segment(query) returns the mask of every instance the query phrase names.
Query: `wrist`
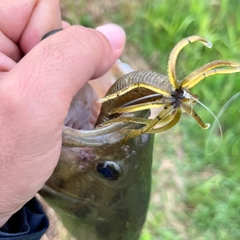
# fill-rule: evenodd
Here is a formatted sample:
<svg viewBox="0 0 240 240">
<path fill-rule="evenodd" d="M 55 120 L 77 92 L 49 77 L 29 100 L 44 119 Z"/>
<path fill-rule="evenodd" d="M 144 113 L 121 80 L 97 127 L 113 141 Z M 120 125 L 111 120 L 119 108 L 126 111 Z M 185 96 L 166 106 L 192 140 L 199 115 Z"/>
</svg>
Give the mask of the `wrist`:
<svg viewBox="0 0 240 240">
<path fill-rule="evenodd" d="M 2 217 L 0 213 L 0 228 L 8 221 L 11 216 L 12 215 L 3 216 Z"/>
<path fill-rule="evenodd" d="M 49 222 L 45 213 L 41 205 L 37 200 L 36 198 L 32 198 L 31 200 L 27 202 L 24 206 L 10 217 L 5 224 L 4 223 L 0 229 L 0 239 L 41 239 L 42 236 L 46 231 L 49 226 Z M 4 219 L 0 219 L 1 221 Z"/>
<path fill-rule="evenodd" d="M 16 195 L 16 194 L 10 191 L 6 191 L 6 189 L 11 189 L 10 187 L 6 188 L 5 186 L 0 192 L 1 192 L 0 207 L 0 227 L 1 227 L 8 221 L 10 217 L 20 209 L 22 208 L 22 206 L 28 201 L 23 201 L 23 199 L 18 198 L 17 200 Z"/>
</svg>

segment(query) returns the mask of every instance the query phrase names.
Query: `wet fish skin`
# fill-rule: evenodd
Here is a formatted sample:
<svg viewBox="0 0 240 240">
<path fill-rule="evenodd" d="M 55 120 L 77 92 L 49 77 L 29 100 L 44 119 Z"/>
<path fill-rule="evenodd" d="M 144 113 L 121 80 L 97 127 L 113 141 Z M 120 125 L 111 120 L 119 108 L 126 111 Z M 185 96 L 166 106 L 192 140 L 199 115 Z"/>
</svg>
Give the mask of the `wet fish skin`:
<svg viewBox="0 0 240 240">
<path fill-rule="evenodd" d="M 47 182 L 45 187 L 39 191 L 44 198 L 55 210 L 57 214 L 67 229 L 76 239 L 83 240 L 137 240 L 139 236 L 146 217 L 149 202 L 151 183 L 151 174 L 153 143 L 153 135 L 144 134 L 135 138 L 131 139 L 123 147 L 121 142 L 108 138 L 108 141 L 102 141 L 98 142 L 99 137 L 91 136 L 88 140 L 84 141 L 84 136 L 88 135 L 87 131 L 83 134 L 81 139 L 77 138 L 81 135 L 76 129 L 63 129 L 63 144 L 59 161 L 57 166 L 53 174 Z M 68 126 L 79 129 L 91 129 L 91 118 L 95 113 L 91 112 L 94 98 L 94 94 L 90 91 L 88 86 L 85 86 L 74 98 L 70 108 L 68 116 L 65 121 Z M 106 179 L 97 171 L 97 165 L 112 162 L 120 167 L 118 179 L 114 180 Z M 122 75 L 134 70 L 127 65 L 119 61 L 117 64 Z M 55 33 L 57 31 L 51 31 L 43 37 L 43 39 Z M 122 135 L 116 132 L 113 136 L 116 138 Z M 88 124 L 83 124 L 85 120 Z M 92 130 L 95 135 L 96 130 Z M 94 144 L 90 142 L 94 139 Z"/>
<path fill-rule="evenodd" d="M 59 161 L 57 166 L 52 175 L 40 193 L 44 198 L 55 210 L 57 214 L 67 229 L 76 239 L 103 240 L 137 240 L 139 236 L 146 217 L 150 195 L 153 137 L 146 134 L 130 140 L 126 145 L 122 146 L 121 142 L 113 142 L 111 138 L 112 144 L 102 142 L 98 143 L 97 137 L 93 136 L 95 143 L 100 146 L 92 146 L 91 139 L 87 141 L 86 147 L 82 147 L 85 138 L 78 140 L 79 132 L 74 129 L 63 129 L 63 144 Z M 84 120 L 91 126 L 91 118 L 90 101 L 95 99 L 93 95 L 86 86 L 74 99 L 69 110 L 69 114 L 64 123 L 78 129 L 89 129 L 89 125 L 85 124 Z M 106 179 L 98 172 L 97 167 L 106 163 L 117 164 L 119 176 L 116 180 Z M 122 68 L 126 71 L 126 66 L 121 63 L 117 65 Z M 132 69 L 127 69 L 127 71 L 132 71 Z M 87 101 L 88 105 L 83 103 Z"/>
<path fill-rule="evenodd" d="M 151 175 L 153 136 L 145 134 L 128 141 L 126 145 L 122 146 L 120 142 L 112 144 L 96 147 L 86 147 L 76 148 L 62 147 L 62 150 L 59 162 L 53 174 L 46 184 L 46 187 L 39 192 L 45 199 L 56 211 L 61 220 L 70 233 L 77 239 L 106 240 L 137 240 L 139 236 L 144 223 L 148 207 L 151 184 Z M 105 179 L 97 170 L 98 165 L 106 162 L 111 164 L 111 162 L 115 163 L 120 167 L 118 180 Z"/>
</svg>

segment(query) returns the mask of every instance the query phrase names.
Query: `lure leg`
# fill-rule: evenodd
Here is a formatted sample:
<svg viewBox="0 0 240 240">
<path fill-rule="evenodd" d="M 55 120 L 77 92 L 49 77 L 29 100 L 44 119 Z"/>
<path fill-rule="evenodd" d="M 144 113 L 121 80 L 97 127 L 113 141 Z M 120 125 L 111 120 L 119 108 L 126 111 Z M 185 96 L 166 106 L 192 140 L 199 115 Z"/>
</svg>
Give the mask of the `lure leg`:
<svg viewBox="0 0 240 240">
<path fill-rule="evenodd" d="M 217 60 L 209 63 L 203 66 L 189 74 L 188 76 L 184 78 L 180 85 L 183 88 L 188 88 L 188 89 L 194 86 L 198 83 L 203 79 L 209 76 L 217 74 L 228 74 L 236 72 L 240 72 L 240 65 L 238 62 L 228 61 Z M 231 69 L 226 68 L 218 69 L 214 69 L 222 66 L 228 66 L 233 68 Z"/>
<path fill-rule="evenodd" d="M 203 122 L 197 113 L 189 106 L 185 104 L 182 104 L 182 109 L 197 122 L 199 126 L 203 129 L 208 129 L 210 126 L 210 124 L 204 124 Z"/>
<path fill-rule="evenodd" d="M 120 122 L 141 124 L 146 125 L 151 123 L 152 121 L 152 119 L 137 118 L 127 117 L 118 117 L 120 118 L 115 118 L 107 121 L 101 124 L 101 126 L 107 126 L 114 123 L 120 123 Z M 171 121 L 174 117 L 175 116 L 169 115 L 165 116 L 162 120 L 161 118 L 161 123 L 163 123 Z M 129 131 L 133 131 L 135 130 L 131 130 Z"/>
<path fill-rule="evenodd" d="M 166 117 L 170 114 L 171 114 L 171 111 L 173 111 L 173 108 L 169 108 L 171 109 L 166 109 L 162 111 L 153 119 L 152 119 L 150 123 L 143 127 L 139 129 L 135 130 L 136 129 L 132 130 L 131 131 L 125 138 L 124 136 L 123 142 L 126 142 L 127 140 L 135 137 L 145 133 L 152 129 L 153 127 L 159 123 Z"/>
<path fill-rule="evenodd" d="M 165 125 L 161 127 L 157 128 L 153 128 L 150 130 L 146 132 L 148 133 L 157 133 L 166 131 L 171 128 L 177 124 L 181 117 L 181 109 L 177 109 L 179 110 L 172 116 L 171 117 L 171 121 L 169 122 Z"/>
<path fill-rule="evenodd" d="M 138 111 L 143 110 L 154 108 L 158 108 L 164 105 L 173 103 L 173 99 L 161 99 L 152 102 L 137 104 L 129 106 L 124 107 L 120 107 L 112 109 L 109 113 L 111 116 L 111 114 L 120 113 L 125 113 L 134 112 Z"/>
<path fill-rule="evenodd" d="M 114 123 L 133 123 L 142 124 L 146 125 L 151 123 L 152 121 L 152 119 L 137 118 L 135 117 L 117 117 L 119 118 L 115 118 L 102 123 L 101 126 L 105 126 L 110 125 Z"/>
<path fill-rule="evenodd" d="M 210 48 L 212 47 L 212 43 L 203 38 L 199 36 L 191 36 L 189 37 L 184 39 L 179 42 L 173 49 L 170 54 L 168 64 L 168 74 L 169 80 L 172 85 L 176 89 L 178 88 L 178 84 L 177 82 L 175 66 L 176 66 L 176 61 L 180 51 L 187 45 L 193 42 L 199 41 L 207 47 Z"/>
<path fill-rule="evenodd" d="M 139 88 L 139 91 L 141 91 L 140 88 L 143 88 L 151 90 L 155 93 L 158 93 L 162 95 L 170 96 L 171 94 L 171 93 L 160 88 L 156 88 L 156 87 L 150 85 L 150 84 L 140 82 L 127 86 L 129 87 L 123 88 L 123 89 L 112 94 L 110 94 L 98 100 L 98 102 L 103 103 L 111 99 L 117 98 L 117 97 L 121 96 L 126 93 L 129 92 L 134 89 Z"/>
</svg>

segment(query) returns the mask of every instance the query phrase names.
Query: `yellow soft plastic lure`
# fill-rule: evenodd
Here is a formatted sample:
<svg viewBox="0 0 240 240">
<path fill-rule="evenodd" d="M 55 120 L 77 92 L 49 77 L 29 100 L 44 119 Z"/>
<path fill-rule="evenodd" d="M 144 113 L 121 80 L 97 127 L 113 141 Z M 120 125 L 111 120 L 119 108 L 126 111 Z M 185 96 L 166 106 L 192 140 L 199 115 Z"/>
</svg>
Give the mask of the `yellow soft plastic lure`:
<svg viewBox="0 0 240 240">
<path fill-rule="evenodd" d="M 140 71 L 135 71 L 125 75 L 118 79 L 111 87 L 104 98 L 103 98 L 98 101 L 102 103 L 101 111 L 96 126 L 103 126 L 119 122 L 130 122 L 143 124 L 143 128 L 130 130 L 124 141 L 135 137 L 145 133 L 156 133 L 165 131 L 173 127 L 179 120 L 183 112 L 185 112 L 194 119 L 202 129 L 207 129 L 210 125 L 204 123 L 192 107 L 194 102 L 198 101 L 198 97 L 188 90 L 197 84 L 206 77 L 218 74 L 228 74 L 238 72 L 240 72 L 240 63 L 232 61 L 218 60 L 208 63 L 194 71 L 187 76 L 182 81 L 177 81 L 175 68 L 176 64 L 176 61 L 180 51 L 187 45 L 194 42 L 199 42 L 209 48 L 212 48 L 212 43 L 205 39 L 199 36 L 190 36 L 180 41 L 173 49 L 169 57 L 168 66 L 168 76 L 156 72 Z M 149 109 L 162 107 L 159 114 L 153 119 L 133 118 L 128 116 L 127 113 Z M 160 124 L 160 128 L 155 126 Z"/>
</svg>

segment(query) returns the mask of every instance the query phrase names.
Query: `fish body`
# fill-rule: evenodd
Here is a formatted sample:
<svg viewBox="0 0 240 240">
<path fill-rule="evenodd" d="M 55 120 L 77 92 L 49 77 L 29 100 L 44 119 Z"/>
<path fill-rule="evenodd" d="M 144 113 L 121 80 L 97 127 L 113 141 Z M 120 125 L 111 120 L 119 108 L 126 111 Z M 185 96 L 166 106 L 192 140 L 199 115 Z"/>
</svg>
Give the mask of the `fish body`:
<svg viewBox="0 0 240 240">
<path fill-rule="evenodd" d="M 77 94 L 72 101 L 63 129 L 63 140 L 60 158 L 56 168 L 44 187 L 40 190 L 40 194 L 55 211 L 62 222 L 67 229 L 76 239 L 83 240 L 137 240 L 139 236 L 146 217 L 149 202 L 151 183 L 151 174 L 153 143 L 153 135 L 145 134 L 133 138 L 123 145 L 121 140 L 127 135 L 127 129 L 140 127 L 140 124 L 133 124 L 129 123 L 125 124 L 119 123 L 104 127 L 100 129 L 94 129 L 94 118 L 96 118 L 96 94 L 87 83 Z M 117 68 L 124 74 L 133 71 L 128 65 L 118 61 Z M 143 114 L 145 119 L 149 117 L 149 111 L 143 111 L 140 113 L 134 113 L 133 116 L 138 116 Z M 50 32 L 44 38 L 54 33 Z"/>
<path fill-rule="evenodd" d="M 153 135 L 144 134 L 129 141 L 126 145 L 122 146 L 120 142 L 96 147 L 63 147 L 58 164 L 53 174 L 45 186 L 40 193 L 45 199 L 55 210 L 63 223 L 70 233 L 77 239 L 106 240 L 137 240 L 139 236 L 144 223 L 148 207 L 151 184 L 151 174 Z M 106 170 L 110 169 L 115 179 L 107 178 L 105 172 L 99 171 L 99 166 Z"/>
<path fill-rule="evenodd" d="M 95 130 L 91 120 L 94 115 L 89 108 L 96 102 L 96 97 L 89 85 L 86 85 L 73 99 L 68 115 L 65 121 L 66 126 L 63 127 L 63 140 L 60 158 L 57 166 L 53 174 L 47 182 L 43 189 L 41 189 L 40 194 L 55 211 L 62 222 L 67 229 L 76 239 L 103 240 L 136 240 L 138 239 L 145 220 L 149 201 L 151 185 L 151 174 L 153 143 L 153 135 L 145 134 L 132 139 L 123 145 L 121 141 L 127 134 L 127 129 L 138 128 L 142 126 L 138 124 L 122 123 L 113 124 Z M 148 118 L 150 111 L 142 111 L 140 112 L 135 112 L 132 116 Z M 86 127 L 91 130 L 86 130 L 84 122 L 91 123 Z M 126 68 L 124 64 L 120 63 L 117 65 Z M 83 104 L 87 100 L 88 104 Z M 86 117 L 90 119 L 86 122 Z"/>
<path fill-rule="evenodd" d="M 178 54 L 188 43 L 199 42 L 210 48 L 212 44 L 204 38 L 197 36 L 191 36 L 182 40 L 175 46 L 170 54 L 168 66 L 168 76 L 158 73 L 142 71 L 132 72 L 123 76 L 110 88 L 105 97 L 100 100 L 103 104 L 94 129 L 90 131 L 80 125 L 87 119 L 88 127 L 94 127 L 93 122 L 88 119 L 94 116 L 94 112 L 89 111 L 95 99 L 83 87 L 82 91 L 86 94 L 80 93 L 76 97 L 72 102 L 69 113 L 85 108 L 85 113 L 77 111 L 77 118 L 67 117 L 66 121 L 74 128 L 64 128 L 63 135 L 63 145 L 59 162 L 54 172 L 40 193 L 55 210 L 62 221 L 71 234 L 77 239 L 104 240 L 138 240 L 145 219 L 150 196 L 153 137 L 147 134 L 166 131 L 178 123 L 183 112 L 188 113 L 199 125 L 203 129 L 207 129 L 210 125 L 204 123 L 192 107 L 194 102 L 202 103 L 188 90 L 207 77 L 217 74 L 228 74 L 240 71 L 240 63 L 226 60 L 217 60 L 206 64 L 188 75 L 181 81 L 177 81 L 175 67 Z M 159 114 L 153 119 L 148 119 L 147 112 L 156 107 L 161 107 Z M 89 118 L 85 119 L 88 114 Z"/>
</svg>

